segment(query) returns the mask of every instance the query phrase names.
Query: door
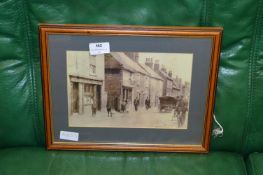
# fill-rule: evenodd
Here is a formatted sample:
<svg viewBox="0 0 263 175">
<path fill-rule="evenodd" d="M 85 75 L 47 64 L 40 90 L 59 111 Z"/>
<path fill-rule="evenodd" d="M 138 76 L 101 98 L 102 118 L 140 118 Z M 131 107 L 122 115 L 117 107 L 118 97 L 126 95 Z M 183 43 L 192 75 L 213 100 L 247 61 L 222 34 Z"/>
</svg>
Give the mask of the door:
<svg viewBox="0 0 263 175">
<path fill-rule="evenodd" d="M 71 110 L 72 108 L 72 113 L 79 113 L 79 84 L 77 82 L 73 82 L 72 87 L 72 105 Z"/>
<path fill-rule="evenodd" d="M 95 86 L 97 87 L 96 91 L 96 95 L 97 107 L 98 110 L 101 110 L 101 86 L 99 85 Z"/>
</svg>

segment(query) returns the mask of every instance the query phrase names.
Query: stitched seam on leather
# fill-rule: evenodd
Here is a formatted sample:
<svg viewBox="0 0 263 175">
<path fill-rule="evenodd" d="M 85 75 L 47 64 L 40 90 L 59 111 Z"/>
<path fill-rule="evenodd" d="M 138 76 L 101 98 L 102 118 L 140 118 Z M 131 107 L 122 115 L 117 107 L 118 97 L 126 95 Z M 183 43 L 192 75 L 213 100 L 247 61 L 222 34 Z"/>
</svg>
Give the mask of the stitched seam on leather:
<svg viewBox="0 0 263 175">
<path fill-rule="evenodd" d="M 251 48 L 249 56 L 249 60 L 248 87 L 248 101 L 247 108 L 248 106 L 247 113 L 245 119 L 245 124 L 243 132 L 242 142 L 242 146 L 241 148 L 244 153 L 248 145 L 248 141 L 246 140 L 250 137 L 248 137 L 251 126 L 251 118 L 253 117 L 254 107 L 254 99 L 255 93 L 254 95 L 255 89 L 255 72 L 256 74 L 255 68 L 256 62 L 258 55 L 257 56 L 258 50 L 258 39 L 260 35 L 260 30 L 261 26 L 260 23 L 261 18 L 260 17 L 262 13 L 262 0 L 258 0 L 258 6 L 254 28 L 251 44 Z"/>
<path fill-rule="evenodd" d="M 210 20 L 211 18 L 210 19 L 211 14 L 211 6 L 212 8 L 211 4 L 211 0 L 207 0 L 206 5 L 206 26 L 210 26 L 211 25 L 211 21 Z"/>
<path fill-rule="evenodd" d="M 257 65 L 258 65 L 257 62 L 258 61 L 260 60 L 260 49 L 263 47 L 260 47 L 263 40 L 262 41 L 263 27 L 263 0 L 260 1 L 259 9 L 260 7 L 259 20 L 259 24 L 258 35 L 257 40 L 259 41 L 255 44 L 257 45 L 256 50 L 257 56 L 255 61 L 255 65 Z M 255 92 L 258 86 L 257 82 L 259 82 L 255 80 L 254 83 L 255 81 L 254 90 L 254 96 L 256 96 Z M 257 71 L 256 66 L 255 66 L 254 71 L 254 79 L 256 79 L 257 73 Z M 254 115 L 255 113 L 255 109 L 254 105 L 255 106 L 253 103 L 253 109 Z M 251 123 L 250 121 L 250 128 L 252 128 L 252 125 L 253 119 Z M 251 138 L 250 136 L 249 138 Z M 253 151 L 255 151 L 254 149 Z M 251 132 L 250 133 L 251 135 Z"/>
<path fill-rule="evenodd" d="M 205 26 L 206 24 L 207 10 L 207 0 L 203 0 L 202 8 L 201 17 L 201 26 Z"/>
<path fill-rule="evenodd" d="M 209 20 L 211 15 L 211 6 L 212 8 L 211 4 L 211 0 L 203 0 L 202 10 L 201 14 L 202 12 L 201 21 L 201 26 L 206 26 L 211 25 Z"/>
<path fill-rule="evenodd" d="M 22 14 L 25 20 L 24 24 L 26 29 L 25 31 L 26 39 L 25 45 L 27 53 L 26 54 L 28 58 L 28 62 L 29 66 L 28 76 L 30 80 L 30 88 L 32 92 L 30 93 L 31 95 L 31 103 L 33 110 L 33 120 L 34 136 L 37 142 L 40 143 L 39 138 L 38 138 L 36 133 L 38 133 L 37 121 L 36 121 L 38 117 L 37 101 L 36 92 L 35 70 L 32 52 L 33 51 L 32 46 L 32 38 L 30 33 L 31 33 L 29 21 L 29 17 L 28 15 L 26 5 L 27 7 L 26 0 L 22 0 L 24 1 L 21 1 L 22 5 Z"/>
</svg>

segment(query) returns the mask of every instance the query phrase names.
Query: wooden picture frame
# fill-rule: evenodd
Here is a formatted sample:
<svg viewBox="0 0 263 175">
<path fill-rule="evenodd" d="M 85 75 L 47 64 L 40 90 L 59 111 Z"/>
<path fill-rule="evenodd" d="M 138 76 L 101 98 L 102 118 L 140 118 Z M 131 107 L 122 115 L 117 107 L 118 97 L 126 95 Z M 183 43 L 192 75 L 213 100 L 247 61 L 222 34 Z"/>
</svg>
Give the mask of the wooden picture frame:
<svg viewBox="0 0 263 175">
<path fill-rule="evenodd" d="M 133 151 L 184 152 L 208 152 L 209 148 L 210 134 L 216 89 L 221 40 L 223 29 L 219 27 L 170 27 L 148 26 L 104 25 L 67 25 L 41 24 L 39 28 L 40 34 L 40 43 L 44 109 L 47 149 L 81 150 Z"/>
</svg>

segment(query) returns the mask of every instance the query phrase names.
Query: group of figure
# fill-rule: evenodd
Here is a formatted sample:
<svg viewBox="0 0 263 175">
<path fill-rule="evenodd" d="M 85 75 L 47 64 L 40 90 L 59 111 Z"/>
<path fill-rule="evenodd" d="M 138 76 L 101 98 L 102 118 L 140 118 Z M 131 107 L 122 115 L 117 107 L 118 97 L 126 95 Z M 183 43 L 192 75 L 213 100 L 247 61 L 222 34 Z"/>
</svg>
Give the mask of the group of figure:
<svg viewBox="0 0 263 175">
<path fill-rule="evenodd" d="M 127 111 L 127 107 L 128 101 L 127 100 L 123 100 L 121 103 L 121 107 L 120 112 L 124 112 L 122 113 L 127 112 L 129 111 Z M 112 107 L 109 101 L 108 100 L 106 107 L 108 115 L 108 117 L 112 117 Z"/>
<path fill-rule="evenodd" d="M 128 107 L 128 103 L 127 99 L 125 100 L 123 100 L 120 105 L 121 109 L 120 107 L 120 112 L 128 112 L 127 105 Z M 138 97 L 136 97 L 133 102 L 135 111 L 138 111 L 138 108 L 140 104 L 140 101 Z M 108 101 L 106 107 L 107 109 L 108 117 L 112 117 L 112 107 L 110 103 Z M 149 97 L 147 97 L 145 101 L 145 107 L 147 111 L 150 107 L 151 109 L 151 102 Z"/>
<path fill-rule="evenodd" d="M 173 118 L 177 118 L 178 124 L 178 126 L 182 126 L 183 125 L 185 121 L 186 113 L 188 110 L 188 100 L 183 96 L 181 96 L 176 98 L 176 101 L 174 109 Z"/>
<path fill-rule="evenodd" d="M 127 100 L 123 100 L 121 104 L 121 112 L 129 112 L 127 111 L 127 107 L 128 101 Z"/>
<path fill-rule="evenodd" d="M 139 108 L 140 101 L 138 97 L 137 96 L 134 100 L 134 105 L 135 111 L 138 111 L 138 106 Z M 150 103 L 151 105 L 150 99 L 148 96 L 145 101 L 145 107 L 147 111 L 150 107 L 151 109 L 151 107 Z"/>
<path fill-rule="evenodd" d="M 93 118 L 96 114 L 97 110 L 97 105 L 96 101 L 93 96 L 86 96 L 84 99 L 84 103 L 86 107 L 87 105 L 88 110 L 91 111 L 91 114 Z"/>
</svg>

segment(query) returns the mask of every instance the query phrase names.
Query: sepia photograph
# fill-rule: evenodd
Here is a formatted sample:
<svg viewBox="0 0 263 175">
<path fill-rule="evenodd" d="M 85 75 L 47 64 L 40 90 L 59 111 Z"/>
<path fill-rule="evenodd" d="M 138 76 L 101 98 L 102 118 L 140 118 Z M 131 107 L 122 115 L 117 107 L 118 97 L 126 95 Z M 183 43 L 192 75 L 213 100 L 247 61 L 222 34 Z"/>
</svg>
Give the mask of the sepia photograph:
<svg viewBox="0 0 263 175">
<path fill-rule="evenodd" d="M 90 55 L 89 51 L 72 51 L 68 50 L 66 53 L 67 71 L 68 114 L 68 119 L 69 127 L 92 127 L 115 128 L 145 128 L 168 129 L 187 129 L 188 123 L 188 116 L 190 97 L 192 70 L 193 54 L 187 53 L 169 53 L 125 52 L 113 52 L 105 54 L 95 55 Z"/>
</svg>

